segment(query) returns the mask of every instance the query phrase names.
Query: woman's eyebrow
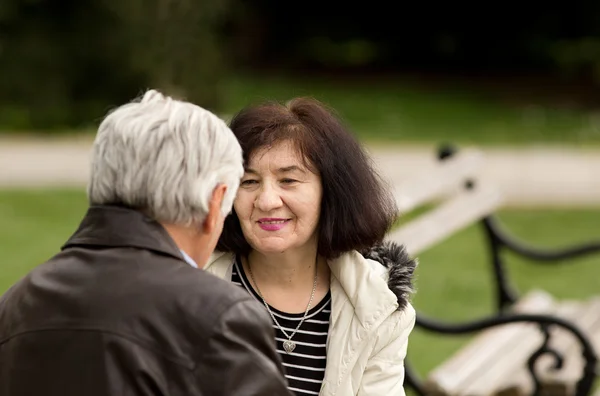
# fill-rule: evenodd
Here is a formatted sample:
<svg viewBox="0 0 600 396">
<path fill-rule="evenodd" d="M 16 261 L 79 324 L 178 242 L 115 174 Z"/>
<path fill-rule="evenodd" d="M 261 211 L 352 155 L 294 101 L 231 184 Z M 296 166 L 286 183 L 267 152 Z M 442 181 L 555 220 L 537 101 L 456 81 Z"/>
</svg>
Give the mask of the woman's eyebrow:
<svg viewBox="0 0 600 396">
<path fill-rule="evenodd" d="M 278 173 L 287 173 L 297 171 L 304 173 L 305 173 L 305 170 L 302 168 L 296 165 L 289 165 L 291 166 L 282 167 L 278 169 Z"/>
</svg>

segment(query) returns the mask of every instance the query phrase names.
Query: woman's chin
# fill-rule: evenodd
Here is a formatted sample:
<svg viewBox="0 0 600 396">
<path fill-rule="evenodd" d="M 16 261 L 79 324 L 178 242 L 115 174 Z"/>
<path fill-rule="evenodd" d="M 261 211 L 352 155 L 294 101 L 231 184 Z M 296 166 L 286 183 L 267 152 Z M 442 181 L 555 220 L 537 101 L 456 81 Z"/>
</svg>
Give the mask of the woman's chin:
<svg viewBox="0 0 600 396">
<path fill-rule="evenodd" d="M 289 240 L 277 237 L 271 237 L 269 238 L 259 238 L 258 240 L 252 241 L 255 243 L 251 243 L 252 248 L 260 253 L 265 254 L 275 254 L 282 253 L 293 247 Z"/>
<path fill-rule="evenodd" d="M 261 252 L 279 252 L 286 249 L 290 244 L 288 238 L 284 238 L 280 236 L 257 233 L 254 233 L 246 237 L 246 239 L 254 250 Z"/>
<path fill-rule="evenodd" d="M 267 244 L 265 245 L 260 245 L 255 247 L 255 250 L 263 254 L 277 254 L 285 252 L 288 248 L 288 246 L 287 245 L 279 244 Z"/>
</svg>

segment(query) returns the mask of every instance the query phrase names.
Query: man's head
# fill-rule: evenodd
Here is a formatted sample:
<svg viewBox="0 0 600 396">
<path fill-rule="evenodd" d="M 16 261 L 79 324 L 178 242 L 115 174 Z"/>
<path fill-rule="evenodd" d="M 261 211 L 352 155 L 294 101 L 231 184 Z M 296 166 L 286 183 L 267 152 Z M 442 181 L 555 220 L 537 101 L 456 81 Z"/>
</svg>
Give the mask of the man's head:
<svg viewBox="0 0 600 396">
<path fill-rule="evenodd" d="M 223 218 L 230 212 L 243 172 L 241 148 L 232 132 L 223 121 L 211 112 L 193 104 L 167 97 L 154 90 L 149 90 L 139 99 L 116 108 L 107 115 L 99 127 L 92 154 L 91 174 L 88 190 L 88 198 L 91 205 L 118 204 L 139 210 L 167 227 L 198 231 L 197 239 L 210 251 L 193 258 L 200 260 L 212 251 L 222 229 Z"/>
</svg>

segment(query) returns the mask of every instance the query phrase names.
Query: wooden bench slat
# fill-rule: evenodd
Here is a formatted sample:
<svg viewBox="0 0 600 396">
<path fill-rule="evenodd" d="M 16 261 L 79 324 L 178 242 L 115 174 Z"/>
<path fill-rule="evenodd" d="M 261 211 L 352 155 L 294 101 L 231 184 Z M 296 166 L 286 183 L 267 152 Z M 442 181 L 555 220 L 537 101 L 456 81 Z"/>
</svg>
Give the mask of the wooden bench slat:
<svg viewBox="0 0 600 396">
<path fill-rule="evenodd" d="M 574 392 L 575 384 L 581 375 L 583 368 L 583 361 L 580 348 L 575 338 L 569 333 L 561 329 L 556 329 L 551 342 L 551 346 L 557 350 L 564 358 L 564 365 L 562 369 L 558 371 L 551 371 L 549 362 L 541 369 L 545 369 L 542 376 L 542 388 L 544 392 L 553 392 L 550 394 L 570 394 Z M 570 318 L 575 325 L 587 336 L 591 336 L 595 328 L 600 325 L 600 298 L 594 298 L 587 302 L 576 317 Z"/>
<path fill-rule="evenodd" d="M 595 351 L 597 356 L 600 356 L 600 323 L 596 321 L 596 325 L 594 328 L 590 337 L 590 341 Z M 600 396 L 600 379 L 596 378 L 596 387 L 593 396 Z M 599 362 L 596 368 L 597 376 L 600 376 L 600 364 Z"/>
<path fill-rule="evenodd" d="M 548 365 L 542 368 L 546 369 L 541 378 L 542 382 L 542 392 L 550 394 L 570 395 L 574 393 L 575 385 L 582 373 L 584 363 L 579 345 L 572 335 L 561 329 L 556 329 L 551 342 L 551 346 L 557 350 L 564 358 L 564 365 L 562 369 L 558 371 L 550 371 Z M 594 297 L 587 302 L 583 308 L 575 318 L 570 318 L 575 325 L 589 338 L 597 353 L 600 351 L 600 297 Z"/>
<path fill-rule="evenodd" d="M 528 357 L 543 344 L 543 336 L 536 324 L 512 324 L 486 330 L 478 335 L 470 342 L 432 372 L 425 383 L 427 389 L 438 395 L 500 396 L 523 396 L 533 393 L 533 382 L 526 366 Z M 572 322 L 582 330 L 590 339 L 596 350 L 600 352 L 600 297 L 595 297 L 585 302 L 569 300 L 560 302 L 555 301 L 549 294 L 543 291 L 535 291 L 529 293 L 515 305 L 514 311 L 520 313 L 550 314 Z M 557 327 L 551 327 L 550 347 L 554 349 L 564 357 L 564 367 L 558 371 L 550 370 L 553 362 L 550 357 L 542 357 L 537 364 L 537 371 L 540 375 L 543 395 L 574 395 L 575 384 L 583 371 L 583 361 L 579 345 L 570 332 Z M 512 329 L 513 333 L 509 336 L 500 333 L 504 329 Z"/>
<path fill-rule="evenodd" d="M 510 376 L 506 386 L 501 393 L 504 395 L 512 394 L 517 395 L 521 394 L 525 395 L 533 393 L 534 385 L 531 376 L 526 366 L 526 361 L 522 361 L 520 365 L 516 365 L 515 373 Z M 574 321 L 587 313 L 590 309 L 589 304 L 579 301 L 562 301 L 558 303 L 553 315 L 569 321 Z M 569 349 L 573 347 L 574 339 L 569 332 L 561 328 L 551 326 L 550 331 L 551 336 L 549 346 L 557 351 L 564 356 Z M 554 362 L 548 355 L 541 357 L 537 364 L 536 369 L 544 386 L 545 373 L 554 376 L 556 372 L 551 371 L 551 367 Z M 540 347 L 543 341 L 541 335 L 536 345 L 532 345 L 532 352 Z M 548 393 L 559 395 L 564 393 Z"/>
<path fill-rule="evenodd" d="M 467 386 L 489 371 L 497 354 L 502 353 L 520 336 L 522 329 L 534 325 L 517 323 L 492 328 L 479 333 L 462 348 L 431 372 L 424 383 L 425 388 L 430 392 L 445 395 L 462 395 Z M 553 310 L 555 302 L 549 294 L 543 291 L 532 291 L 522 298 L 514 307 L 516 312 L 549 312 Z"/>
<path fill-rule="evenodd" d="M 427 213 L 389 233 L 387 238 L 405 245 L 408 253 L 412 255 L 418 254 L 463 228 L 471 224 L 492 212 L 501 205 L 501 194 L 495 189 L 481 184 L 472 190 L 465 190 L 450 199 Z"/>
<path fill-rule="evenodd" d="M 465 387 L 463 395 L 486 396 L 495 395 L 503 391 L 506 395 L 506 390 L 512 388 L 514 394 L 530 394 L 531 388 L 524 388 L 514 385 L 513 380 L 522 368 L 526 367 L 527 361 L 532 354 L 542 345 L 544 337 L 538 325 L 533 323 L 520 323 L 517 336 L 513 338 L 511 342 L 495 353 L 489 352 L 489 363 L 484 371 Z M 531 313 L 557 315 L 560 307 L 555 301 L 552 306 L 547 309 L 541 309 L 537 307 L 530 311 L 525 311 Z M 518 327 L 512 324 L 506 326 L 513 327 Z"/>
<path fill-rule="evenodd" d="M 470 177 L 475 176 L 477 172 L 481 170 L 483 162 L 483 157 L 482 153 L 476 150 L 466 150 L 455 155 L 456 156 L 435 163 L 432 168 L 420 174 L 418 172 L 412 179 L 394 181 L 394 193 L 400 213 L 406 213 L 418 207 L 436 200 L 450 193 L 454 193 L 463 186 L 465 180 Z"/>
</svg>

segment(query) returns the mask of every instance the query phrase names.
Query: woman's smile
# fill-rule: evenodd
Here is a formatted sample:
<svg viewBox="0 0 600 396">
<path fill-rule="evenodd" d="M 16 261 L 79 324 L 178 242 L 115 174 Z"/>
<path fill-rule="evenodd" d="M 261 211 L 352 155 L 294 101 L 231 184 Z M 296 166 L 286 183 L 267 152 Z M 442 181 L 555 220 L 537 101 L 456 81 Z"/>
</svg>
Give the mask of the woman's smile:
<svg viewBox="0 0 600 396">
<path fill-rule="evenodd" d="M 278 231 L 284 228 L 290 221 L 290 219 L 274 218 L 262 218 L 257 221 L 260 228 L 266 231 Z"/>
</svg>

